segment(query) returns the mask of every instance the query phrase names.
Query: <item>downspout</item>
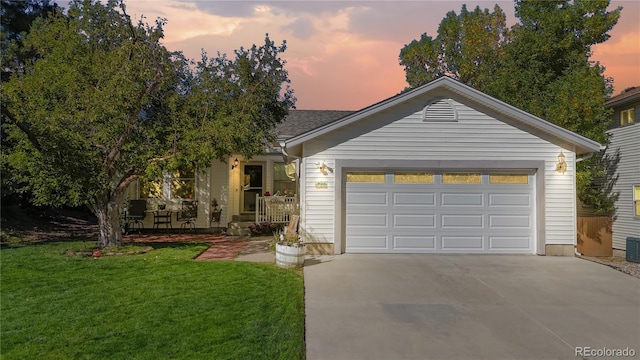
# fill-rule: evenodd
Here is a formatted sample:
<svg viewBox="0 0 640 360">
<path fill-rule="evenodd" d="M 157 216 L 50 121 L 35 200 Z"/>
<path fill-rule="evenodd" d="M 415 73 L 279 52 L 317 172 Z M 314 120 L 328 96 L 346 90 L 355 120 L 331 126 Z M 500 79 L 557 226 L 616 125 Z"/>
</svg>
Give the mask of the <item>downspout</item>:
<svg viewBox="0 0 640 360">
<path fill-rule="evenodd" d="M 285 163 L 289 157 L 296 159 L 302 159 L 302 157 L 297 156 L 288 154 L 286 151 L 286 144 L 284 141 L 280 141 L 278 142 L 281 148 L 282 153 L 284 157 Z"/>
<path fill-rule="evenodd" d="M 295 155 L 291 155 L 286 152 L 286 143 L 283 141 L 278 141 L 279 144 L 282 152 L 285 163 L 287 162 L 288 158 L 293 158 L 297 160 L 300 160 L 303 158 Z M 301 161 L 299 161 L 297 168 L 296 166 L 296 171 L 298 178 L 299 179 L 300 179 L 300 175 L 299 171 L 301 171 Z M 300 186 L 299 182 L 298 181 L 298 186 Z"/>
</svg>

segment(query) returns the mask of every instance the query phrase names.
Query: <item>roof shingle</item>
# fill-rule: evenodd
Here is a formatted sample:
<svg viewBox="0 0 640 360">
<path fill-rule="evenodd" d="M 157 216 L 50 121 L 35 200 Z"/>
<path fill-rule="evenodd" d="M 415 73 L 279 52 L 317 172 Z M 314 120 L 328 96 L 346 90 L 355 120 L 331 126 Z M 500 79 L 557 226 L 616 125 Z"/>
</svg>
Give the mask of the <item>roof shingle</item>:
<svg viewBox="0 0 640 360">
<path fill-rule="evenodd" d="M 279 139 L 287 139 L 325 125 L 355 112 L 353 111 L 331 110 L 290 110 L 284 121 L 276 126 L 275 130 Z"/>
</svg>

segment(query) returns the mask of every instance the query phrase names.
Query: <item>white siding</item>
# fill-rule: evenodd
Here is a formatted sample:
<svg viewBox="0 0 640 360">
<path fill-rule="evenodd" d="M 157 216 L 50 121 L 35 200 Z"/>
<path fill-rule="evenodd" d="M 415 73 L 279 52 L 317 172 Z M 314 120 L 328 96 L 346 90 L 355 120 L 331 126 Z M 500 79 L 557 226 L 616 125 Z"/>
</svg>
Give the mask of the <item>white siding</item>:
<svg viewBox="0 0 640 360">
<path fill-rule="evenodd" d="M 214 197 L 217 200 L 219 208 L 221 205 L 223 210 L 221 215 L 220 224 L 211 222 L 211 227 L 226 227 L 226 224 L 230 221 L 229 210 L 229 173 L 230 165 L 224 163 L 216 160 L 214 160 L 211 165 L 209 179 L 210 177 L 210 185 L 208 197 L 209 197 L 209 204 Z M 211 209 L 209 205 L 208 210 L 209 212 L 208 219 L 211 219 Z"/>
<path fill-rule="evenodd" d="M 635 124 L 610 130 L 611 140 L 607 152 L 614 155 L 616 151 L 620 151 L 620 160 L 617 171 L 619 178 L 613 189 L 614 192 L 620 192 L 619 198 L 616 204 L 617 209 L 616 216 L 612 226 L 613 236 L 613 248 L 626 250 L 626 237 L 640 237 L 640 219 L 634 216 L 633 199 L 632 189 L 634 185 L 640 185 L 640 124 Z"/>
<path fill-rule="evenodd" d="M 458 102 L 451 100 L 455 104 L 458 117 L 458 122 L 431 122 L 423 120 L 423 108 L 429 101 L 401 106 L 394 111 L 384 111 L 343 128 L 304 143 L 303 154 L 305 164 L 304 171 L 304 187 L 302 229 L 309 234 L 308 241 L 334 242 L 334 199 L 335 179 L 333 173 L 326 175 L 320 173 L 314 163 L 323 161 L 333 169 L 336 159 L 427 160 L 468 161 L 495 161 L 497 169 L 501 161 L 516 160 L 536 160 L 545 162 L 544 194 L 545 214 L 545 232 L 546 244 L 574 244 L 576 236 L 575 229 L 575 193 L 574 176 L 575 156 L 571 149 L 563 149 L 540 138 L 475 110 Z M 562 149 L 568 165 L 566 174 L 555 173 L 557 156 Z M 316 189 L 316 182 L 327 182 L 328 189 Z"/>
</svg>

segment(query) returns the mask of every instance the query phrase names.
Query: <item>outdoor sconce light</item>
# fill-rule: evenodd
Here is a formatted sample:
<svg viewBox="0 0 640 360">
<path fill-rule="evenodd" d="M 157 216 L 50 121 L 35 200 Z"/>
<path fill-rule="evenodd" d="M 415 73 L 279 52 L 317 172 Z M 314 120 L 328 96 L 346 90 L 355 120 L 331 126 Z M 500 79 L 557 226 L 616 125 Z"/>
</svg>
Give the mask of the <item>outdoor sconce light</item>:
<svg viewBox="0 0 640 360">
<path fill-rule="evenodd" d="M 236 158 L 233 163 L 231 167 L 232 170 L 236 168 L 237 167 L 238 167 L 239 162 L 237 158 Z"/>
<path fill-rule="evenodd" d="M 321 173 L 324 175 L 328 175 L 329 172 L 333 172 L 333 169 L 327 166 L 325 162 L 323 161 L 321 162 L 316 162 L 315 164 L 320 172 Z"/>
<path fill-rule="evenodd" d="M 558 156 L 558 160 L 556 166 L 556 171 L 559 173 L 563 174 L 565 173 L 567 168 L 567 164 L 565 161 L 565 155 L 562 152 L 562 150 Z"/>
</svg>

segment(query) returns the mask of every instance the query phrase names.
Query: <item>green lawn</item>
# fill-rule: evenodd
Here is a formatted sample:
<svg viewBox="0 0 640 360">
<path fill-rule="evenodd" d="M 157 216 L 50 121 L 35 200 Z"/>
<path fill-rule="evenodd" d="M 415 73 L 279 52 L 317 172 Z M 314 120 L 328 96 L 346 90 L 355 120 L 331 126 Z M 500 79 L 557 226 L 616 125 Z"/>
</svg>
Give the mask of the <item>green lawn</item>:
<svg viewBox="0 0 640 360">
<path fill-rule="evenodd" d="M 304 359 L 304 302 L 303 278 L 300 271 L 280 269 L 272 265 L 227 261 L 196 262 L 191 259 L 207 246 L 200 244 L 181 244 L 156 249 L 145 254 L 120 256 L 104 256 L 96 260 L 89 257 L 64 255 L 67 249 L 83 249 L 83 243 L 57 243 L 0 249 L 0 358 L 6 359 Z"/>
</svg>

